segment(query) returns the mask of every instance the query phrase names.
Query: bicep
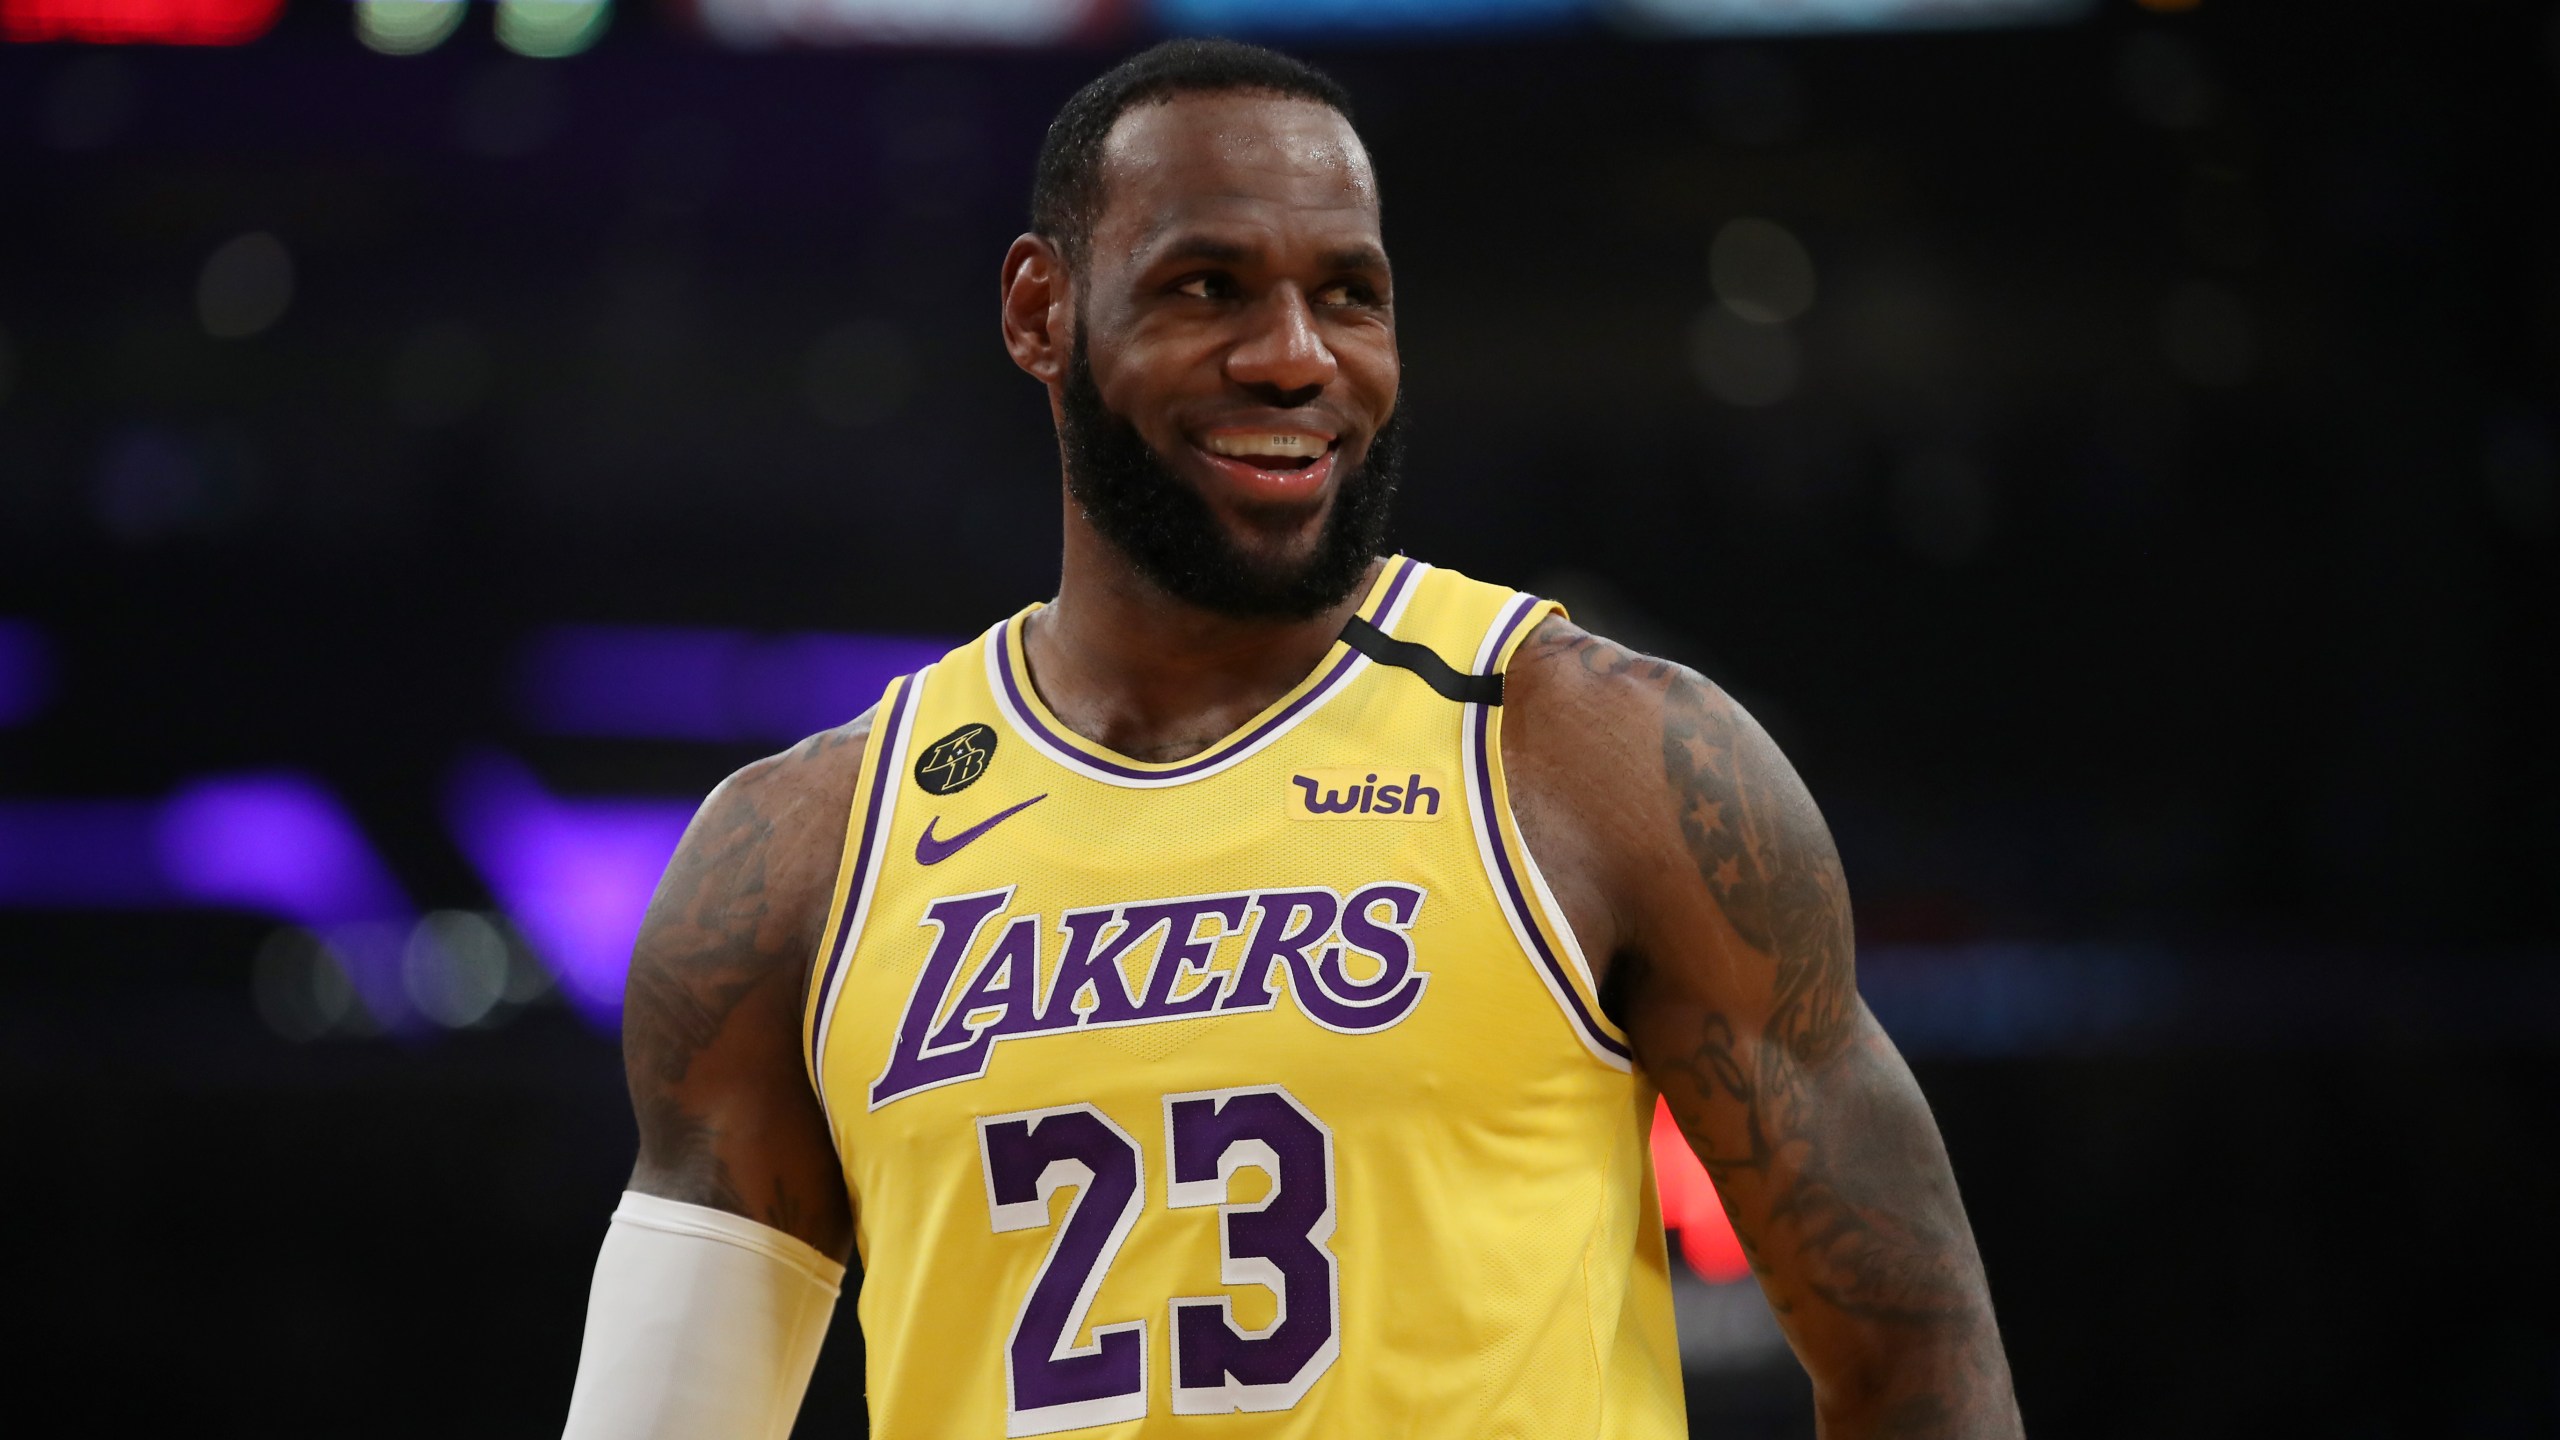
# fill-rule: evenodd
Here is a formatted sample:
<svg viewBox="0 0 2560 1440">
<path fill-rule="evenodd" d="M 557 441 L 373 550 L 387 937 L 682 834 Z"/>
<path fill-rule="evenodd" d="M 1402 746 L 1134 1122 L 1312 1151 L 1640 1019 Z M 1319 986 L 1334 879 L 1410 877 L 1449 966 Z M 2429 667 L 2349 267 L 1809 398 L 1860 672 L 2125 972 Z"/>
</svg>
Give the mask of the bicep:
<svg viewBox="0 0 2560 1440">
<path fill-rule="evenodd" d="M 712 795 L 691 825 L 649 905 L 626 986 L 622 1048 L 641 1143 L 630 1186 L 641 1192 L 729 1211 L 793 1235 L 840 1260 L 850 1251 L 853 1218 L 827 1124 L 806 1077 L 800 1050 L 803 986 L 832 881 L 842 809 L 827 778 L 853 766 L 798 752 L 739 772 Z"/>
<path fill-rule="evenodd" d="M 1936 1125 L 1909 1069 L 1857 994 L 1850 901 L 1836 848 L 1809 794 L 1769 737 L 1727 696 L 1687 673 L 1673 677 L 1661 699 L 1665 829 L 1678 834 L 1643 906 L 1628 1021 L 1637 1052 L 1712 1177 L 1770 1299 L 1818 1377 L 1851 1382 L 1881 1355 L 1937 1329 L 1968 1330 L 1989 1316 L 1979 1264 Z"/>
</svg>

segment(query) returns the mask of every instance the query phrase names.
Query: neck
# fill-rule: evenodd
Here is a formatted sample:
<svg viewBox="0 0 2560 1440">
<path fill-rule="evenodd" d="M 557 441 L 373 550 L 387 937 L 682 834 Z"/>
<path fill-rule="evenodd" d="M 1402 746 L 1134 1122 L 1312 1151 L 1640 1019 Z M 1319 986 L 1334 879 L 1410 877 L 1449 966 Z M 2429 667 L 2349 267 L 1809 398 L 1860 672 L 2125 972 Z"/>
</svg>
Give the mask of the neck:
<svg viewBox="0 0 2560 1440">
<path fill-rule="evenodd" d="M 1026 630 L 1025 657 L 1035 686 L 1050 709 L 1075 732 L 1122 755 L 1155 763 L 1182 760 L 1213 746 L 1294 687 L 1316 668 L 1370 588 L 1383 561 L 1374 561 L 1354 591 L 1325 613 L 1305 621 L 1243 618 L 1209 612 L 1171 595 L 1138 571 L 1089 525 L 1070 500 L 1067 507 L 1061 591 L 1054 602 L 1034 615 Z"/>
</svg>

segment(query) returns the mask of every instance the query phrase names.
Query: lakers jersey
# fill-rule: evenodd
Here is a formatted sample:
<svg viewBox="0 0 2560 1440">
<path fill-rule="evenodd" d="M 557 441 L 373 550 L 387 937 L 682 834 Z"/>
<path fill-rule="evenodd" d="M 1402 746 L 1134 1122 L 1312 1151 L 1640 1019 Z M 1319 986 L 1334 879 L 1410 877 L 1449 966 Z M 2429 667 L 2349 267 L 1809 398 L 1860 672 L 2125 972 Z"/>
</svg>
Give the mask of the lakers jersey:
<svg viewBox="0 0 2560 1440">
<path fill-rule="evenodd" d="M 1397 556 L 1385 564 L 1344 636 L 1303 682 L 1217 746 L 1179 763 L 1138 762 L 1072 733 L 1044 704 L 1025 665 L 1025 611 L 888 690 L 875 720 L 806 1014 L 807 1057 L 856 1205 L 873 1432 L 892 1440 L 1068 1434 L 1121 1437 L 1667 1437 L 1685 1434 L 1665 1249 L 1646 1144 L 1653 1101 L 1510 814 L 1501 759 L 1499 674 L 1550 604 Z"/>
</svg>

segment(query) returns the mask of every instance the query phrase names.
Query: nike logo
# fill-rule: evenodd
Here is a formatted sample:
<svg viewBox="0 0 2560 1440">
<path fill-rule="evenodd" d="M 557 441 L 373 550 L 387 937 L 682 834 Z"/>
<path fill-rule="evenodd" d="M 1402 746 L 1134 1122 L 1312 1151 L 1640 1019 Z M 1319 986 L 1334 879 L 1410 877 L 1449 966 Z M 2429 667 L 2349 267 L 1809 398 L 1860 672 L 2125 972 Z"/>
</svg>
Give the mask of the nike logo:
<svg viewBox="0 0 2560 1440">
<path fill-rule="evenodd" d="M 929 819 L 925 832 L 918 837 L 914 858 L 920 865 L 929 866 L 941 863 L 994 828 L 998 824 L 1047 797 L 1044 792 L 1014 805 L 967 829 L 947 838 L 937 838 L 934 831 L 938 816 Z"/>
</svg>

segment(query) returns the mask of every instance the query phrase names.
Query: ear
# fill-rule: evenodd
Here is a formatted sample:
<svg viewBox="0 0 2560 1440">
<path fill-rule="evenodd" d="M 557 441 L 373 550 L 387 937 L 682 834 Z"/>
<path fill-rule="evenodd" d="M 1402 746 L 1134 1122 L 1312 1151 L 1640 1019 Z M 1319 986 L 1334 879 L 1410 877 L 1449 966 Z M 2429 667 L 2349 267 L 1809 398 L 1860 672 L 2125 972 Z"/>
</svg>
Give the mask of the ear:
<svg viewBox="0 0 2560 1440">
<path fill-rule="evenodd" d="M 1072 302 L 1065 266 L 1054 245 L 1038 234 L 1024 233 L 1013 242 L 1005 256 L 1001 278 L 1000 321 L 1006 349 L 1018 367 L 1047 385 L 1062 383 L 1072 347 Z"/>
</svg>

